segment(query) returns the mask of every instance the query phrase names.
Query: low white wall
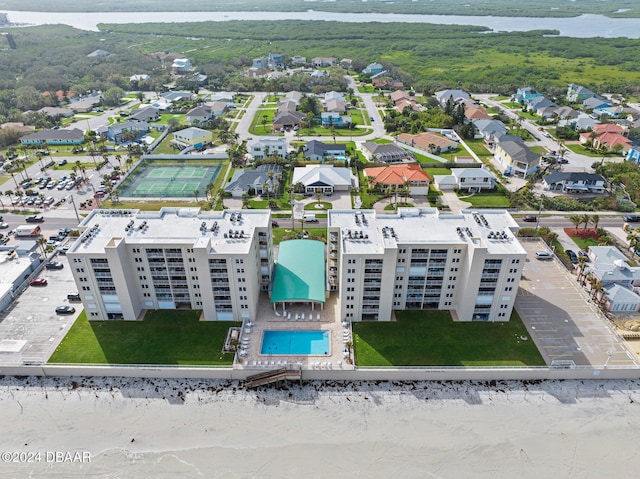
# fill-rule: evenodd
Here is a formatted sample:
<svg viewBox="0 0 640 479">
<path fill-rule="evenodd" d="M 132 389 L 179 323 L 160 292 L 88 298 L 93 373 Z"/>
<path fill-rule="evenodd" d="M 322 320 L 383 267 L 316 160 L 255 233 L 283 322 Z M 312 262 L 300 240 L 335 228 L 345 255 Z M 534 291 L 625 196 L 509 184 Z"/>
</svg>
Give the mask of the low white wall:
<svg viewBox="0 0 640 479">
<path fill-rule="evenodd" d="M 535 368 L 376 368 L 361 368 L 354 370 L 303 370 L 301 378 L 305 381 L 313 380 L 324 381 L 426 381 L 435 380 L 450 381 L 523 380 L 616 379 L 640 379 L 640 369 L 622 368 L 611 368 L 607 369 L 586 367 L 579 367 L 572 369 L 541 368 Z M 228 368 L 214 368 L 147 366 L 136 366 L 44 365 L 42 366 L 14 366 L 0 367 L 0 375 L 13 376 L 62 376 L 164 378 L 221 379 L 243 381 L 249 376 L 265 370 L 244 370 Z"/>
</svg>

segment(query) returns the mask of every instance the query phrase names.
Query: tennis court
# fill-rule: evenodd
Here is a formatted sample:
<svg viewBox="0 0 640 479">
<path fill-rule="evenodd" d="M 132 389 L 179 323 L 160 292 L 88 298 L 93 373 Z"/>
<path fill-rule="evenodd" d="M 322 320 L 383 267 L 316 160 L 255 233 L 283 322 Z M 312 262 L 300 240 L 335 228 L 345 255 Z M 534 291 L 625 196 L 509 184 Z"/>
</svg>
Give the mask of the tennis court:
<svg viewBox="0 0 640 479">
<path fill-rule="evenodd" d="M 214 182 L 222 166 L 221 162 L 212 162 L 211 166 L 196 165 L 198 166 L 185 164 L 160 166 L 157 161 L 140 164 L 136 169 L 127 179 L 121 188 L 120 197 L 157 198 L 170 197 L 174 198 L 183 197 L 193 197 L 196 189 L 203 195 L 208 185 Z"/>
</svg>

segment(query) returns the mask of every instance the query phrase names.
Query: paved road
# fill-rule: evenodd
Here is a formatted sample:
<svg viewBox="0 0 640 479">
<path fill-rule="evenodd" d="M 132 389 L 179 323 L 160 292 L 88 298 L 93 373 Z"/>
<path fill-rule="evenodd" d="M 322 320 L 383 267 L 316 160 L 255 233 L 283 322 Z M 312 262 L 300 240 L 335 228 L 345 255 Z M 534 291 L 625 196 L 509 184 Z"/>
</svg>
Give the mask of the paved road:
<svg viewBox="0 0 640 479">
<path fill-rule="evenodd" d="M 593 171 L 591 166 L 598 158 L 578 154 L 568 150 L 563 156 L 570 162 L 562 167 L 566 171 Z M 560 147 L 558 143 L 552 138 L 548 138 L 542 135 L 542 132 L 537 129 L 540 128 L 529 120 L 523 119 L 522 126 L 536 139 L 535 144 L 545 147 L 548 151 L 558 151 Z M 519 119 L 518 114 L 506 107 L 503 103 L 490 99 L 496 95 L 488 94 L 473 94 L 472 96 L 489 106 L 498 108 L 508 117 L 514 119 Z"/>
</svg>

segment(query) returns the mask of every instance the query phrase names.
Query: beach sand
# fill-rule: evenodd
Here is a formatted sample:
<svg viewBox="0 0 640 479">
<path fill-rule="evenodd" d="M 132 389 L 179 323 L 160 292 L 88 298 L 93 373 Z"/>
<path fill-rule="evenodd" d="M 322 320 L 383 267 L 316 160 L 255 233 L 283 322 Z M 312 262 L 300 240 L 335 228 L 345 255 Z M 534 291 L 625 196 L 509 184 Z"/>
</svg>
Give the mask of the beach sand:
<svg viewBox="0 0 640 479">
<path fill-rule="evenodd" d="M 236 383 L 221 381 L 78 378 L 22 378 L 0 378 L 1 477 L 68 478 L 193 478 L 344 478 L 633 478 L 638 476 L 640 425 L 640 381 L 458 382 L 311 384 L 246 391 Z M 55 462 L 55 453 L 78 453 L 77 462 Z M 40 452 L 37 462 L 19 463 Z M 82 452 L 91 458 L 79 460 Z"/>
</svg>

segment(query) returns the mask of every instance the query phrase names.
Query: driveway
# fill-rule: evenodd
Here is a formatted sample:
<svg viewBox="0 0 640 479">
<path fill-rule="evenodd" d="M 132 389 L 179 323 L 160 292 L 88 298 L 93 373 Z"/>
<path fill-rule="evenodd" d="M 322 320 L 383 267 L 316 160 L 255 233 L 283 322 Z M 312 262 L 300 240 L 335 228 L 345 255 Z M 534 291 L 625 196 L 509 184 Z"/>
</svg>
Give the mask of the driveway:
<svg viewBox="0 0 640 479">
<path fill-rule="evenodd" d="M 542 355 L 548 365 L 566 366 L 571 365 L 601 367 L 637 367 L 635 354 L 631 352 L 625 341 L 614 332 L 607 319 L 579 285 L 573 275 L 556 259 L 542 261 L 535 259 L 535 251 L 548 250 L 541 240 L 521 241 L 528 255 L 516 299 L 515 307 Z"/>
</svg>

